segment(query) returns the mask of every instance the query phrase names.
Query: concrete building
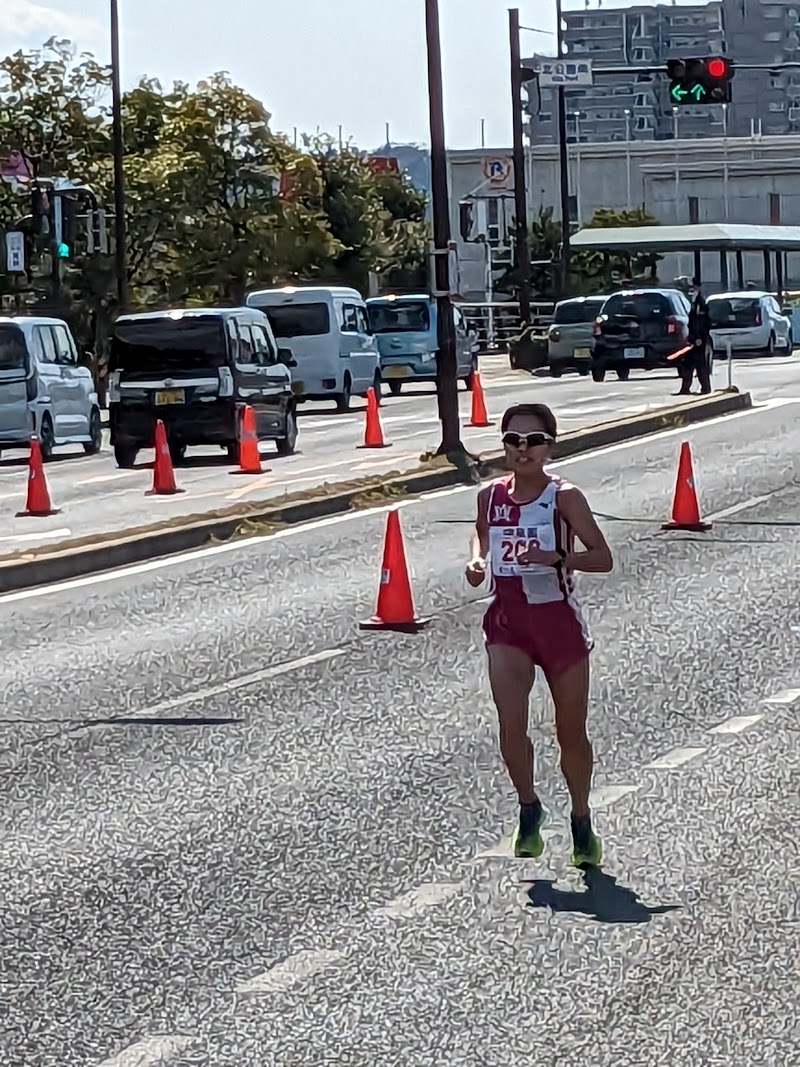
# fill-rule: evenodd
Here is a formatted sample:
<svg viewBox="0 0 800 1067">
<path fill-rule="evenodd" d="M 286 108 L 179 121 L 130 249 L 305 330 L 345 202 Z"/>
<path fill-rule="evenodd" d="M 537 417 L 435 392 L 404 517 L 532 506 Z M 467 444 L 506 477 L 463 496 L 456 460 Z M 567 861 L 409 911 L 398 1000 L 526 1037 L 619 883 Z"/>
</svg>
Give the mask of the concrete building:
<svg viewBox="0 0 800 1067">
<path fill-rule="evenodd" d="M 621 210 L 641 206 L 663 225 L 711 222 L 800 225 L 800 137 L 786 136 L 655 142 L 572 144 L 569 151 L 572 220 L 585 225 L 599 209 Z M 486 203 L 479 214 L 488 242 L 459 242 L 462 291 L 469 300 L 486 299 L 487 244 L 491 251 L 495 278 L 510 261 L 514 228 L 513 173 L 510 148 L 492 152 L 481 150 L 450 152 L 449 162 L 453 234 L 459 234 L 459 201 L 471 196 Z M 560 218 L 558 153 L 556 146 L 541 146 L 526 153 L 529 217 L 536 217 L 541 208 L 554 208 L 555 219 Z M 692 273 L 692 255 L 665 258 L 658 269 L 661 280 L 670 281 L 677 275 Z M 757 255 L 747 255 L 744 268 L 750 281 L 763 282 L 763 263 Z M 787 282 L 800 286 L 800 256 L 788 255 Z M 704 278 L 712 287 L 719 282 L 719 265 L 709 256 L 704 264 Z"/>
<path fill-rule="evenodd" d="M 736 63 L 768 64 L 800 61 L 800 0 L 714 0 L 702 5 L 661 5 L 621 9 L 599 8 L 564 12 L 566 54 L 591 59 L 595 67 L 642 66 L 666 68 L 667 59 L 726 54 Z M 667 74 L 599 75 L 592 86 L 566 90 L 569 140 L 588 143 L 603 141 L 687 139 L 722 135 L 747 136 L 754 131 L 773 136 L 800 132 L 800 71 L 750 71 L 738 70 L 733 80 L 733 100 L 729 106 L 681 107 L 675 112 L 668 97 Z M 557 92 L 533 83 L 528 88 L 528 132 L 533 144 L 552 144 L 557 142 Z"/>
</svg>

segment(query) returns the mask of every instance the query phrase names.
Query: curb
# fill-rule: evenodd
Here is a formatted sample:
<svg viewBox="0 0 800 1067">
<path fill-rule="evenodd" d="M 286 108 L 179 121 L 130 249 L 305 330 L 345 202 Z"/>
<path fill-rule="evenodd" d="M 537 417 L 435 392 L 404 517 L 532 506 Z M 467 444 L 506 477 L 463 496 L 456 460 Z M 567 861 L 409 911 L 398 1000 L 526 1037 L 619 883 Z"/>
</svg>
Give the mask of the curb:
<svg viewBox="0 0 800 1067">
<path fill-rule="evenodd" d="M 68 542 L 40 550 L 28 550 L 0 560 L 0 592 L 28 589 L 208 546 L 211 541 L 226 541 L 242 531 L 243 525 L 250 523 L 279 528 L 303 523 L 407 496 L 413 496 L 462 484 L 476 483 L 504 469 L 504 453 L 491 453 L 466 466 L 442 465 L 437 468 L 364 479 L 344 485 L 338 491 L 328 495 L 298 494 L 281 502 L 267 502 L 173 520 L 174 525 L 158 524 L 133 528 L 121 533 Z M 753 404 L 750 393 L 724 392 L 716 396 L 582 429 L 563 435 L 554 452 L 554 459 L 562 459 L 603 447 L 751 408 Z"/>
</svg>

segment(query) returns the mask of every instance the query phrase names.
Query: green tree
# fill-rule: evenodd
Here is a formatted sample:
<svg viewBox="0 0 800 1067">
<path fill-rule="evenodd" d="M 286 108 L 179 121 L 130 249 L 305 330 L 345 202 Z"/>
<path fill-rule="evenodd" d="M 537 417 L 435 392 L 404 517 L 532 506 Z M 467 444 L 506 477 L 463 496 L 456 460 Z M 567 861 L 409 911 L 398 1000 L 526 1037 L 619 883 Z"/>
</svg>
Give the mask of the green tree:
<svg viewBox="0 0 800 1067">
<path fill-rule="evenodd" d="M 631 254 L 612 254 L 607 257 L 600 251 L 587 250 L 580 253 L 577 260 L 584 290 L 594 291 L 615 281 L 642 284 L 653 284 L 657 279 L 657 266 L 663 257 L 657 253 L 639 252 Z M 587 229 L 633 227 L 647 227 L 659 225 L 659 221 L 640 206 L 629 210 L 598 209 L 586 226 Z"/>
</svg>

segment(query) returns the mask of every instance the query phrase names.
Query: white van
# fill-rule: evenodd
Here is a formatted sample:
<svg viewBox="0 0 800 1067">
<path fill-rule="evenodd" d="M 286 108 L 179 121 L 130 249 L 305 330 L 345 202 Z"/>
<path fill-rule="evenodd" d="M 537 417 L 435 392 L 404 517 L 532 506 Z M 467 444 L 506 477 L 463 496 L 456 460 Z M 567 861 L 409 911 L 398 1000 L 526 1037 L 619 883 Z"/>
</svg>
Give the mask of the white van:
<svg viewBox="0 0 800 1067">
<path fill-rule="evenodd" d="M 87 455 L 99 453 L 102 442 L 101 419 L 93 377 L 89 368 L 80 364 L 76 343 L 66 323 L 53 317 L 0 317 L 0 448 L 27 448 L 33 434 L 39 437 L 44 461 L 50 460 L 55 446 L 81 443 Z"/>
<path fill-rule="evenodd" d="M 338 411 L 348 411 L 352 395 L 364 396 L 371 386 L 379 396 L 381 379 L 378 343 L 370 330 L 365 302 L 356 290 L 348 288 L 324 287 L 289 287 L 281 289 L 255 291 L 247 296 L 246 304 L 267 314 L 278 345 L 289 347 L 297 364 L 293 374 L 294 391 L 299 401 L 326 399 L 335 400 Z"/>
</svg>

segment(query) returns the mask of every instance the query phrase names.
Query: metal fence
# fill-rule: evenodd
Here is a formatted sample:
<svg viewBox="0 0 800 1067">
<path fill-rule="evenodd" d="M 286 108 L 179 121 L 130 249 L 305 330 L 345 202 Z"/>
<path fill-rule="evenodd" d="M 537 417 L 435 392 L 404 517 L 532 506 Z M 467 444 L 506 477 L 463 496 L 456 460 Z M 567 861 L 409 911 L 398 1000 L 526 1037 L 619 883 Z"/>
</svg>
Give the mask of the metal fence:
<svg viewBox="0 0 800 1067">
<path fill-rule="evenodd" d="M 475 330 L 478 338 L 479 351 L 483 353 L 508 351 L 510 341 L 521 334 L 521 322 L 518 302 L 458 303 L 458 306 L 465 318 L 470 329 Z M 551 303 L 537 302 L 532 305 L 532 322 L 535 327 L 546 328 L 552 321 L 555 305 Z"/>
</svg>

